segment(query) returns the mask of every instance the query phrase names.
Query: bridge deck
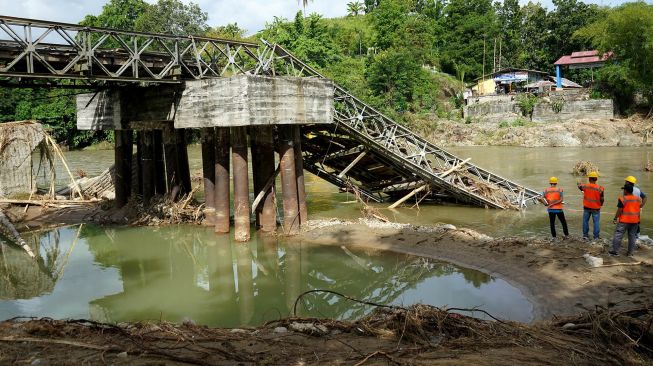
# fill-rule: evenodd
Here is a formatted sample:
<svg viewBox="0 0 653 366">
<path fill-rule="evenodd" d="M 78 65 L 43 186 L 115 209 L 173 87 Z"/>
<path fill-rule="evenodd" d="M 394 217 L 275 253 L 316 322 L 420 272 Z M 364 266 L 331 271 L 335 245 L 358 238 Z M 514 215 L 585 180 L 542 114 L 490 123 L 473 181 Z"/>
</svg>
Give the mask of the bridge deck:
<svg viewBox="0 0 653 366">
<path fill-rule="evenodd" d="M 43 21 L 0 16 L 0 82 L 11 85 L 41 78 L 50 81 L 71 80 L 91 86 L 104 86 L 121 83 L 178 83 L 182 80 L 226 77 L 239 74 L 323 78 L 325 77 L 279 46 L 264 43 L 263 47 L 252 43 L 197 37 L 128 32 Z M 335 101 L 334 125 L 309 125 L 302 128 L 302 139 L 305 169 L 346 190 L 357 189 L 363 196 L 375 201 L 394 200 L 422 186 L 420 198 L 455 202 L 493 208 L 521 208 L 536 201 L 539 193 L 481 168 L 438 147 L 410 131 L 350 94 L 341 87 L 335 86 Z"/>
</svg>

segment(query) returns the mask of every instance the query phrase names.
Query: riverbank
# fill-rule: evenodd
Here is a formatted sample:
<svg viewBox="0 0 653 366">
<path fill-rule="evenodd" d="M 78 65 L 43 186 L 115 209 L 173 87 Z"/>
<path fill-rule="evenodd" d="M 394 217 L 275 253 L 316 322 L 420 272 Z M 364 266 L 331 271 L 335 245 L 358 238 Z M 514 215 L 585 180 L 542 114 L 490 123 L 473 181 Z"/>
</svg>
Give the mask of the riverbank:
<svg viewBox="0 0 653 366">
<path fill-rule="evenodd" d="M 637 114 L 628 118 L 620 119 L 575 121 L 556 123 L 533 123 L 524 118 L 497 122 L 478 122 L 472 121 L 466 122 L 447 120 L 421 121 L 409 126 L 413 131 L 434 143 L 441 146 L 511 146 L 534 147 L 599 147 L 622 146 L 648 146 L 653 144 L 653 120 L 646 120 Z"/>
<path fill-rule="evenodd" d="M 443 365 L 460 364 L 497 365 L 513 362 L 525 365 L 579 364 L 583 365 L 614 364 L 644 365 L 652 363 L 653 333 L 649 325 L 653 320 L 653 307 L 650 302 L 653 267 L 649 265 L 653 251 L 640 246 L 634 258 L 605 256 L 605 242 L 588 243 L 573 239 L 555 242 L 542 237 L 493 238 L 472 230 L 447 224 L 417 226 L 368 220 L 347 221 L 333 220 L 311 220 L 300 234 L 290 240 L 307 244 L 358 247 L 366 251 L 389 250 L 448 261 L 467 267 L 475 268 L 504 279 L 520 289 L 533 304 L 536 320 L 530 324 L 499 320 L 485 321 L 467 317 L 468 311 L 419 305 L 408 308 L 378 306 L 375 313 L 355 321 L 293 317 L 279 319 L 260 326 L 231 329 L 197 326 L 190 319 L 180 324 L 160 322 L 107 324 L 84 320 L 19 319 L 0 322 L 0 363 L 51 365 L 71 363 L 148 365 L 153 364 L 187 365 L 239 364 L 243 365 L 316 364 L 384 365 L 389 364 Z M 583 259 L 585 252 L 603 258 L 605 266 L 592 269 Z M 73 217 L 61 212 L 59 221 L 93 221 L 78 211 Z"/>
</svg>

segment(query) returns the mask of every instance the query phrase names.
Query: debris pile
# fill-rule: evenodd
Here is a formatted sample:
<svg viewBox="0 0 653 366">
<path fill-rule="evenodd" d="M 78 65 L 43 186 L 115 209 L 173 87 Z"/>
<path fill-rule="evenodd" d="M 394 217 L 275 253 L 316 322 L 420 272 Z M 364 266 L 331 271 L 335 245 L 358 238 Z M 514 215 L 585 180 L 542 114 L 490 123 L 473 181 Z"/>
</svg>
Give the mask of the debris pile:
<svg viewBox="0 0 653 366">
<path fill-rule="evenodd" d="M 167 323 L 124 323 L 113 325 L 84 320 L 63 321 L 48 319 L 21 321 L 16 319 L 0 323 L 0 340 L 3 344 L 3 356 L 17 362 L 42 356 L 44 363 L 54 364 L 85 360 L 90 363 L 163 363 L 172 365 L 191 364 L 297 364 L 312 360 L 311 364 L 460 364 L 493 365 L 511 363 L 523 365 L 598 364 L 631 365 L 650 364 L 653 359 L 652 307 L 648 306 L 622 311 L 600 308 L 579 315 L 531 325 L 497 319 L 483 320 L 464 315 L 468 313 L 492 316 L 478 309 L 438 308 L 426 305 L 415 305 L 409 308 L 382 306 L 368 316 L 353 322 L 325 319 L 292 317 L 271 322 L 259 327 L 233 330 L 198 326 L 189 322 L 178 325 Z"/>
<path fill-rule="evenodd" d="M 599 172 L 599 171 L 598 167 L 591 162 L 589 161 L 580 161 L 573 167 L 572 172 L 573 175 L 582 176 L 586 176 L 590 172 Z"/>
<path fill-rule="evenodd" d="M 653 162 L 650 161 L 649 160 L 644 168 L 644 171 L 651 172 L 653 172 Z"/>
</svg>

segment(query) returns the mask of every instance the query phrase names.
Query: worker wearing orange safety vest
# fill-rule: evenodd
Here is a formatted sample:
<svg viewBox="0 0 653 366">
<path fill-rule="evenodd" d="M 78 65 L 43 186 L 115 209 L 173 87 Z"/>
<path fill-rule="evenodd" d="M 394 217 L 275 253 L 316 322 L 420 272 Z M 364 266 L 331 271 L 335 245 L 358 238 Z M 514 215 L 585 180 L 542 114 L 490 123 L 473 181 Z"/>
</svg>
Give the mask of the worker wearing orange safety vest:
<svg viewBox="0 0 653 366">
<path fill-rule="evenodd" d="M 593 224 L 593 239 L 599 239 L 600 229 L 600 210 L 604 202 L 604 188 L 596 183 L 598 179 L 598 174 L 595 170 L 587 174 L 588 176 L 589 183 L 583 184 L 577 181 L 577 186 L 583 193 L 583 223 L 582 221 L 583 240 L 589 240 L 589 221 L 591 215 Z"/>
<path fill-rule="evenodd" d="M 555 177 L 551 177 L 549 180 L 550 187 L 544 190 L 541 202 L 546 205 L 549 216 L 551 234 L 553 238 L 556 238 L 555 220 L 557 216 L 562 225 L 565 240 L 568 237 L 569 233 L 563 210 L 563 189 L 557 186 L 559 180 Z"/>
<path fill-rule="evenodd" d="M 632 256 L 634 252 L 637 234 L 637 230 L 639 225 L 642 202 L 641 198 L 633 194 L 633 186 L 629 185 L 623 187 L 624 195 L 618 199 L 618 209 L 613 221 L 617 226 L 613 237 L 612 250 L 608 253 L 613 256 L 618 255 L 624 233 L 628 231 L 628 250 L 627 255 Z"/>
</svg>

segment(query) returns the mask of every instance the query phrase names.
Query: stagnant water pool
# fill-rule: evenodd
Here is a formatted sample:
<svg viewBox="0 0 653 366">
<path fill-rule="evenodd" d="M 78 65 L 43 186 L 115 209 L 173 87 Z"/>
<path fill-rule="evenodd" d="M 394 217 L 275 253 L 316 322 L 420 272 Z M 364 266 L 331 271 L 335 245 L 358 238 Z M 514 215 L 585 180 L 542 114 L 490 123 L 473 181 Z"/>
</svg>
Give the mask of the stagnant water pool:
<svg viewBox="0 0 653 366">
<path fill-rule="evenodd" d="M 304 291 L 321 289 L 380 304 L 408 305 L 422 303 L 440 306 L 483 309 L 500 318 L 527 322 L 532 320 L 532 306 L 517 289 L 504 281 L 480 272 L 429 259 L 373 250 L 358 250 L 335 246 L 316 246 L 290 242 L 274 237 L 255 236 L 248 244 L 237 243 L 227 235 L 215 235 L 212 230 L 193 226 L 122 228 L 106 228 L 83 225 L 25 234 L 26 238 L 40 252 L 39 262 L 33 262 L 17 247 L 3 245 L 0 263 L 0 319 L 24 316 L 63 318 L 83 318 L 106 322 L 149 320 L 178 322 L 189 321 L 209 326 L 230 327 L 261 324 L 267 321 L 291 315 L 297 299 Z M 305 294 L 296 305 L 297 315 L 346 319 L 358 318 L 372 311 L 373 307 L 353 302 L 330 292 Z M 475 312 L 474 316 L 483 317 L 483 313 Z"/>
</svg>

